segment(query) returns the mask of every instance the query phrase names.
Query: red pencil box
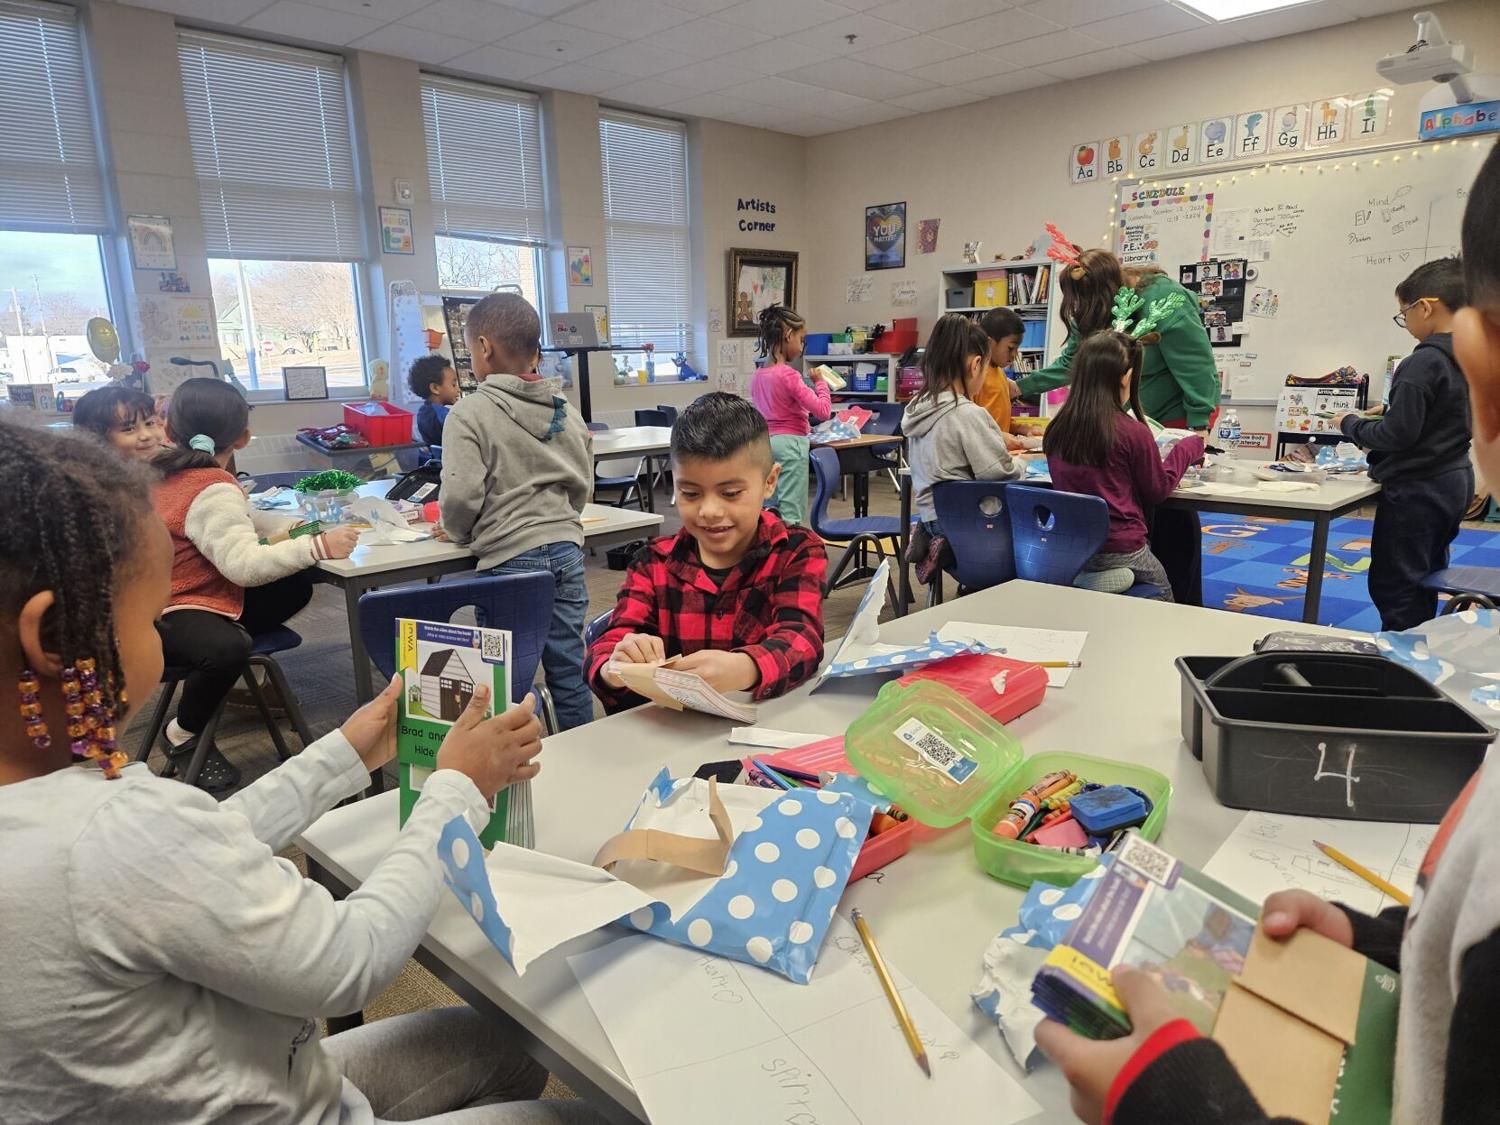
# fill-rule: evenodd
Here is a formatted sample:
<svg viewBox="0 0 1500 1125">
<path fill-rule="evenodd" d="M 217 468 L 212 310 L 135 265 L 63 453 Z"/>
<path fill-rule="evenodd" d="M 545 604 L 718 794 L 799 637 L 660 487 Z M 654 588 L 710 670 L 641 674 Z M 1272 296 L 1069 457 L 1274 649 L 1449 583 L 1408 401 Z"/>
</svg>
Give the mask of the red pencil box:
<svg viewBox="0 0 1500 1125">
<path fill-rule="evenodd" d="M 992 654 L 964 654 L 945 659 L 901 677 L 897 682 L 905 685 L 920 680 L 930 680 L 942 683 L 967 699 L 999 722 L 1006 723 L 1033 709 L 1044 698 L 1048 684 L 1047 670 L 1039 665 Z"/>
</svg>

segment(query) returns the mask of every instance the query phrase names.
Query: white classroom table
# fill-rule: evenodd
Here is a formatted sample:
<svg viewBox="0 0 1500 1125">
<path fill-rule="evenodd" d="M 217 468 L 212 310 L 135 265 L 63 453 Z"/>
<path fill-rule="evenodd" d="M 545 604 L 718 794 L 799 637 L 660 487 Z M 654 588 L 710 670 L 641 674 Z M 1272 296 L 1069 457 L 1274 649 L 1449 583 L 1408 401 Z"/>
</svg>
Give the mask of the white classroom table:
<svg viewBox="0 0 1500 1125">
<path fill-rule="evenodd" d="M 1161 844 L 1192 865 L 1203 865 L 1244 815 L 1216 803 L 1179 733 L 1179 677 L 1172 660 L 1179 655 L 1239 655 L 1278 624 L 1266 619 L 1016 581 L 889 622 L 881 628 L 884 642 L 917 642 L 948 619 L 1089 631 L 1080 667 L 1065 688 L 1050 689 L 1042 705 L 1008 725 L 1029 753 L 1061 750 L 1105 756 L 1156 768 L 1172 780 L 1174 791 Z M 858 907 L 868 914 L 886 955 L 1005 1068 L 1018 1075 L 997 1032 L 970 1004 L 985 948 L 998 931 L 1015 922 L 1023 891 L 983 875 L 974 858 L 967 824 L 916 847 L 884 871 L 850 885 L 840 909 Z M 565 958 L 626 932 L 615 927 L 581 938 L 540 959 L 519 979 L 452 895 L 446 893 L 416 957 L 476 1008 L 507 1022 L 535 1056 L 615 1121 L 645 1120 L 639 1101 Z M 690 776 L 701 763 L 740 756 L 726 741 L 730 721 L 647 706 L 545 739 L 541 774 L 533 784 L 537 850 L 589 863 L 600 843 L 625 823 L 652 777 L 664 763 L 677 776 Z M 299 839 L 320 879 L 338 895 L 359 885 L 397 836 L 397 794 L 389 793 L 330 811 Z M 812 694 L 807 687 L 760 706 L 759 722 L 769 727 L 818 734 L 839 734 L 871 703 L 881 677 L 834 681 Z M 1046 1111 L 1035 1122 L 1071 1120 L 1063 1079 L 1051 1066 L 1042 1066 L 1024 1082 Z"/>
<path fill-rule="evenodd" d="M 434 578 L 445 574 L 473 569 L 477 561 L 468 548 L 448 542 L 429 539 L 412 543 L 376 546 L 358 545 L 348 559 L 319 561 L 312 573 L 315 581 L 340 587 L 344 591 L 349 628 L 357 702 L 362 703 L 374 697 L 371 665 L 358 626 L 358 605 L 361 595 L 371 589 Z M 657 534 L 663 521 L 662 515 L 588 503 L 582 513 L 586 548 L 602 548 Z M 361 495 L 384 497 L 395 480 L 382 480 L 361 485 L 357 490 Z"/>
<path fill-rule="evenodd" d="M 1382 487 L 1362 475 L 1347 477 L 1332 476 L 1314 490 L 1282 493 L 1259 490 L 1250 484 L 1242 485 L 1247 491 L 1238 494 L 1220 495 L 1194 488 L 1191 481 L 1175 490 L 1161 507 L 1193 510 L 1202 513 L 1219 513 L 1312 522 L 1313 531 L 1302 619 L 1303 623 L 1317 624 L 1331 521 L 1358 509 L 1378 494 Z M 910 567 L 904 562 L 912 515 L 912 495 L 910 469 L 901 469 L 901 529 L 897 613 L 903 612 L 910 601 Z M 1030 477 L 1007 483 L 1050 487 L 1050 481 L 1044 477 Z"/>
<path fill-rule="evenodd" d="M 646 480 L 640 490 L 647 511 L 654 511 L 654 496 L 650 484 L 653 460 L 658 457 L 664 457 L 670 453 L 671 427 L 649 426 L 633 426 L 591 432 L 593 461 L 596 467 L 599 461 L 618 458 L 641 457 L 646 459 Z"/>
</svg>

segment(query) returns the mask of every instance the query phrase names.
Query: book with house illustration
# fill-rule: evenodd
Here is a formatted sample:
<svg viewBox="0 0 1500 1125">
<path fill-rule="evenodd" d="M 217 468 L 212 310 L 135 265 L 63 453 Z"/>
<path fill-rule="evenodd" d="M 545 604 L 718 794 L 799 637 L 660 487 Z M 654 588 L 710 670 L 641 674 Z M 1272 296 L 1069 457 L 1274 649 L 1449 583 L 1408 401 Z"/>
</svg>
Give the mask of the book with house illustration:
<svg viewBox="0 0 1500 1125">
<path fill-rule="evenodd" d="M 403 680 L 397 738 L 400 796 L 400 820 L 403 825 L 416 803 L 424 782 L 434 769 L 437 751 L 453 722 L 462 714 L 480 683 L 491 686 L 491 699 L 486 712 L 490 716 L 510 705 L 512 633 L 504 630 L 403 619 L 397 621 L 396 666 Z M 479 837 L 487 848 L 497 842 L 521 843 L 508 823 L 513 817 L 517 795 L 508 790 L 498 794 L 491 820 Z"/>
</svg>

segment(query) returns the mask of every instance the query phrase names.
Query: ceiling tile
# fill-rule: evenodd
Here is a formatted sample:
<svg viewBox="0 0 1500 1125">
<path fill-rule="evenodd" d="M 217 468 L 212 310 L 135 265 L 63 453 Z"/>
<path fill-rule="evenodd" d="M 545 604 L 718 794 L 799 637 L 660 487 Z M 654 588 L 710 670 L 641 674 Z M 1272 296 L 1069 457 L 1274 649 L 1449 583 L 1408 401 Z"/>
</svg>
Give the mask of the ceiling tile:
<svg viewBox="0 0 1500 1125">
<path fill-rule="evenodd" d="M 863 106 L 840 111 L 830 116 L 854 126 L 874 124 L 913 115 L 912 111 L 888 102 L 877 102 L 869 101 Z"/>
<path fill-rule="evenodd" d="M 656 108 L 693 96 L 695 91 L 652 78 L 644 78 L 608 90 L 604 93 L 610 100 Z"/>
<path fill-rule="evenodd" d="M 1243 39 L 1235 32 L 1232 25 L 1207 25 L 1195 29 L 1133 44 L 1131 50 L 1155 61 L 1211 51 L 1219 48 L 1244 43 Z"/>
<path fill-rule="evenodd" d="M 727 63 L 723 56 L 710 60 L 696 63 L 660 74 L 661 80 L 686 88 L 691 93 L 709 92 L 752 81 L 765 76 L 760 70 L 737 63 Z"/>
<path fill-rule="evenodd" d="M 738 4 L 719 13 L 718 17 L 734 24 L 780 36 L 788 36 L 798 31 L 834 20 L 848 14 L 848 9 L 824 0 L 742 0 Z"/>
<path fill-rule="evenodd" d="M 1013 68 L 1013 64 L 1001 60 L 991 54 L 975 53 L 916 69 L 910 73 L 916 77 L 944 86 L 958 86 L 985 79 Z"/>
<path fill-rule="evenodd" d="M 541 21 L 539 17 L 494 3 L 490 0 L 438 0 L 433 4 L 410 15 L 401 21 L 404 25 L 468 39 L 473 43 L 492 43 Z"/>
<path fill-rule="evenodd" d="M 745 105 L 741 100 L 730 98 L 718 93 L 707 93 L 693 96 L 678 102 L 670 103 L 663 108 L 675 113 L 698 116 L 722 120 L 740 110 Z"/>
<path fill-rule="evenodd" d="M 968 84 L 967 88 L 987 97 L 993 97 L 1028 89 L 1055 84 L 1058 80 L 1038 70 L 1018 69 L 996 75 L 992 78 Z"/>
<path fill-rule="evenodd" d="M 931 112 L 981 100 L 985 96 L 975 91 L 961 87 L 940 88 L 909 95 L 904 95 L 891 99 L 891 103 L 919 113 Z"/>
<path fill-rule="evenodd" d="M 1203 27 L 1206 21 L 1181 9 L 1168 5 L 1160 4 L 1152 8 L 1084 25 L 1080 30 L 1095 38 L 1116 46 L 1128 44 Z"/>
<path fill-rule="evenodd" d="M 473 43 L 468 40 L 394 24 L 390 24 L 349 44 L 355 49 L 383 53 L 431 64 L 444 63 L 473 49 Z"/>
<path fill-rule="evenodd" d="M 586 60 L 588 65 L 626 75 L 632 78 L 654 77 L 675 68 L 681 60 L 676 53 L 664 50 L 644 41 L 620 45 L 592 56 Z"/>
<path fill-rule="evenodd" d="M 245 28 L 322 44 L 341 46 L 381 28 L 381 21 L 310 5 L 296 0 L 279 0 L 270 7 L 240 24 Z"/>
<path fill-rule="evenodd" d="M 739 27 L 714 18 L 689 19 L 664 31 L 651 35 L 651 45 L 680 53 L 683 57 L 680 61 L 684 63 L 696 59 L 708 59 L 742 48 L 766 41 L 772 37 L 759 31 Z"/>
<path fill-rule="evenodd" d="M 783 73 L 819 62 L 823 57 L 820 52 L 789 39 L 778 39 L 729 53 L 714 60 L 716 64 L 721 62 L 751 67 L 761 74 L 772 74 Z"/>
<path fill-rule="evenodd" d="M 1161 5 L 1164 0 L 1036 0 L 1021 6 L 1025 11 L 1048 19 L 1061 25 L 1071 27 Z"/>
<path fill-rule="evenodd" d="M 544 57 L 515 51 L 498 45 L 489 45 L 456 57 L 447 64 L 455 68 L 489 77 L 521 82 L 553 67 L 553 60 Z"/>
<path fill-rule="evenodd" d="M 963 46 L 971 50 L 983 50 L 1058 31 L 1058 25 L 1037 15 L 1022 10 L 1009 10 L 932 31 L 937 38 Z"/>
<path fill-rule="evenodd" d="M 1141 64 L 1145 59 L 1122 48 L 1109 48 L 1105 50 L 1047 64 L 1039 69 L 1052 77 L 1070 80 L 1094 75 L 1113 70 L 1130 68 Z"/>
<path fill-rule="evenodd" d="M 635 40 L 683 23 L 682 11 L 651 0 L 591 0 L 559 15 L 557 22 L 615 36 L 624 40 Z"/>
<path fill-rule="evenodd" d="M 541 16 L 545 18 L 550 18 L 570 8 L 577 6 L 580 0 L 504 0 L 506 6 Z"/>
<path fill-rule="evenodd" d="M 611 35 L 549 21 L 544 21 L 507 38 L 504 45 L 512 49 L 545 56 L 557 63 L 572 62 L 619 45 L 622 40 Z"/>
<path fill-rule="evenodd" d="M 1348 13 L 1323 0 L 1315 0 L 1297 7 L 1231 21 L 1229 24 L 1238 35 L 1247 40 L 1262 40 L 1306 31 L 1351 21 L 1353 17 Z M 1392 50 L 1397 49 L 1398 45 L 1392 44 Z"/>
<path fill-rule="evenodd" d="M 814 85 L 876 100 L 882 100 L 931 88 L 932 83 L 915 77 L 855 62 L 847 58 L 836 58 L 814 65 L 787 72 L 785 76 Z"/>
<path fill-rule="evenodd" d="M 1382 14 L 1415 10 L 1411 0 L 1342 0 L 1342 5 L 1359 18 L 1365 18 Z"/>
<path fill-rule="evenodd" d="M 148 8 L 176 15 L 186 16 L 223 24 L 237 24 L 270 6 L 276 0 L 122 0 L 129 5 Z"/>
<path fill-rule="evenodd" d="M 852 13 L 834 21 L 792 34 L 787 38 L 833 56 L 851 54 L 864 48 L 874 48 L 910 36 L 910 30 L 893 23 L 862 13 Z M 855 36 L 853 44 L 847 40 L 849 35 Z"/>
<path fill-rule="evenodd" d="M 570 63 L 536 75 L 531 81 L 541 86 L 584 94 L 598 94 L 608 89 L 616 88 L 629 82 L 631 78 L 618 72 L 603 69 L 584 63 Z"/>
<path fill-rule="evenodd" d="M 927 31 L 995 13 L 1010 6 L 1003 0 L 896 0 L 870 10 L 870 14 L 918 31 Z"/>
<path fill-rule="evenodd" d="M 907 71 L 958 56 L 965 53 L 964 48 L 926 35 L 913 35 L 907 38 L 881 46 L 859 51 L 850 56 L 855 60 L 899 71 Z"/>
<path fill-rule="evenodd" d="M 774 76 L 764 76 L 750 82 L 725 88 L 719 91 L 732 98 L 788 109 L 794 109 L 805 106 L 812 112 L 811 101 L 822 94 L 833 94 L 839 98 L 854 98 L 854 96 L 840 93 L 804 83 Z"/>
<path fill-rule="evenodd" d="M 678 8 L 701 15 L 707 15 L 714 14 L 734 5 L 738 0 L 666 0 L 671 7 Z M 507 2 L 515 2 L 515 0 L 507 0 Z"/>
<path fill-rule="evenodd" d="M 1101 50 L 1110 45 L 1073 30 L 1063 30 L 1011 44 L 1007 44 L 994 48 L 991 53 L 1011 63 L 1019 65 L 1035 66 Z"/>
<path fill-rule="evenodd" d="M 799 135 L 811 137 L 846 131 L 852 127 L 849 123 L 827 118 L 809 116 L 789 131 L 795 132 Z"/>
<path fill-rule="evenodd" d="M 380 21 L 388 22 L 400 19 L 426 6 L 431 0 L 309 0 L 316 6 L 358 15 Z"/>
<path fill-rule="evenodd" d="M 803 105 L 782 108 L 805 108 L 805 111 L 814 115 L 841 118 L 847 113 L 885 104 L 871 99 L 863 98 L 837 91 L 814 88 Z"/>
</svg>

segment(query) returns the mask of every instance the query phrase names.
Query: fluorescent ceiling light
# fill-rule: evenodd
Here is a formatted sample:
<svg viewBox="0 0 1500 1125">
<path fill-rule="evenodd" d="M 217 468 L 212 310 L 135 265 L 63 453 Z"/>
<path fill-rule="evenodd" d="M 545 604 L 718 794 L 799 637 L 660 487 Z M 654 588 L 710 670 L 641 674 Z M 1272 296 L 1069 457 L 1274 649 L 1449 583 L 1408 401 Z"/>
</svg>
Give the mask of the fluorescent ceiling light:
<svg viewBox="0 0 1500 1125">
<path fill-rule="evenodd" d="M 1258 14 L 1300 6 L 1309 0 L 1179 0 L 1181 5 L 1215 21 L 1221 22 Z"/>
</svg>

